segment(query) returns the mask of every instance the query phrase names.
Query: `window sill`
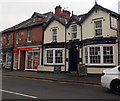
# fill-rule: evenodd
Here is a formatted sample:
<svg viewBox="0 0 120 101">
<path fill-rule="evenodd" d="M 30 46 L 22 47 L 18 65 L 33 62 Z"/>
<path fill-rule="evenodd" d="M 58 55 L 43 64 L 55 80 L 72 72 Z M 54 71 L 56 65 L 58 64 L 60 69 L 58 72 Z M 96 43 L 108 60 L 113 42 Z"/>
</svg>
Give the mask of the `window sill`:
<svg viewBox="0 0 120 101">
<path fill-rule="evenodd" d="M 115 64 L 86 64 L 84 65 L 93 66 L 115 66 Z"/>
<path fill-rule="evenodd" d="M 28 41 L 26 42 L 31 43 L 33 41 Z"/>
<path fill-rule="evenodd" d="M 44 64 L 44 66 L 64 66 L 64 64 Z"/>
</svg>

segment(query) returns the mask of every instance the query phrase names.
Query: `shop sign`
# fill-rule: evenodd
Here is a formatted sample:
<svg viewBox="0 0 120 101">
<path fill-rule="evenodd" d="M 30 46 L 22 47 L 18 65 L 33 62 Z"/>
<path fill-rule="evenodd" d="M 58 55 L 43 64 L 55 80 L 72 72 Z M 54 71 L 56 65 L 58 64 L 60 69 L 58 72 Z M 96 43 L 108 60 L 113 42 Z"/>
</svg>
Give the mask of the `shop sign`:
<svg viewBox="0 0 120 101">
<path fill-rule="evenodd" d="M 17 53 L 16 54 L 20 51 L 17 49 L 13 49 L 13 53 Z"/>
<path fill-rule="evenodd" d="M 24 51 L 31 50 L 40 50 L 40 47 L 30 47 L 28 48 L 20 48 L 20 51 Z"/>
</svg>

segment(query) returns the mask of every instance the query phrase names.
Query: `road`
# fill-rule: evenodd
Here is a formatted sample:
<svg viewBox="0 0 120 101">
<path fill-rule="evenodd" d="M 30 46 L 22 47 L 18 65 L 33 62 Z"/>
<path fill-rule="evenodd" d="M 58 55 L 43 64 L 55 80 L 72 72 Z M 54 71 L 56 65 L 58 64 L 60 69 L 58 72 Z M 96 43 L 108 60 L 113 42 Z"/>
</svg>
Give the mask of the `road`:
<svg viewBox="0 0 120 101">
<path fill-rule="evenodd" d="M 3 80 L 2 82 L 3 86 L 2 90 L 0 90 L 3 94 L 3 99 L 120 99 L 120 96 L 114 94 L 109 90 L 101 87 L 101 86 L 77 84 L 64 82 L 59 82 L 44 80 L 29 79 L 23 78 L 13 77 L 3 76 Z"/>
</svg>

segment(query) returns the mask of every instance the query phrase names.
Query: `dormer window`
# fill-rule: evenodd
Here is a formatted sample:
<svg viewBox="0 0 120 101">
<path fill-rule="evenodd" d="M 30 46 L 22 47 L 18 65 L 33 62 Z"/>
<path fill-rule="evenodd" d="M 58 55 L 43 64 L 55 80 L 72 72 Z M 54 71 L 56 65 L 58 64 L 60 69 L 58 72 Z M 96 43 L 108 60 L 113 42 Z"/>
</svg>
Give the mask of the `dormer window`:
<svg viewBox="0 0 120 101">
<path fill-rule="evenodd" d="M 52 29 L 52 38 L 53 42 L 57 42 L 57 29 Z"/>
<path fill-rule="evenodd" d="M 71 25 L 71 29 L 72 39 L 76 39 L 77 37 L 77 25 L 73 25 L 72 27 Z"/>
<path fill-rule="evenodd" d="M 95 36 L 101 36 L 102 34 L 102 20 L 98 20 L 100 21 L 96 21 L 94 22 L 95 28 Z"/>
</svg>

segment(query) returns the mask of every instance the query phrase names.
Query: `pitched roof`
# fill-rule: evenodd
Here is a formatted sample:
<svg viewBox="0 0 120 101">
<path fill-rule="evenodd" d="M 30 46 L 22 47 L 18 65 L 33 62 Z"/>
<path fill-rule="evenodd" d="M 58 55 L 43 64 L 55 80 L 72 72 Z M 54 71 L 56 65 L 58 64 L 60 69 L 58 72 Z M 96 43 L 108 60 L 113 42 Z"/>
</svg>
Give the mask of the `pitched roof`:
<svg viewBox="0 0 120 101">
<path fill-rule="evenodd" d="M 40 22 L 38 19 L 36 22 L 36 16 L 35 18 L 33 17 L 32 17 L 29 19 L 21 23 L 16 26 L 16 29 L 21 29 L 33 26 L 35 26 L 43 24 L 44 22 L 47 23 L 52 16 L 54 14 L 51 12 L 49 12 L 47 13 L 42 14 L 38 13 L 36 14 L 38 15 L 37 18 L 41 18 Z M 33 13 L 33 15 L 34 15 L 34 14 Z"/>
<path fill-rule="evenodd" d="M 74 21 L 78 24 L 80 24 L 81 19 L 87 14 L 78 15 L 74 15 L 74 13 L 69 20 L 67 26 L 66 24 L 67 28 L 73 20 Z"/>
<path fill-rule="evenodd" d="M 9 28 L 2 31 L 1 30 L 2 35 L 4 33 L 11 32 L 15 30 L 15 26 L 13 26 Z"/>
<path fill-rule="evenodd" d="M 27 27 L 31 27 L 31 26 L 37 26 L 37 25 L 40 25 L 43 24 L 44 22 L 47 23 L 49 20 L 52 17 L 53 13 L 52 12 L 44 13 L 44 14 L 36 13 L 35 11 L 31 18 L 28 19 L 16 25 L 2 31 L 2 33 L 12 32 L 11 31 L 19 30 L 19 29 L 27 28 Z M 37 17 L 37 18 L 41 18 L 41 20 L 35 21 L 36 19 L 35 18 Z M 37 15 L 36 17 L 35 15 Z M 34 16 L 35 16 L 35 17 Z"/>
<path fill-rule="evenodd" d="M 68 19 L 61 17 L 60 17 L 53 15 L 49 21 L 47 22 L 45 28 L 44 26 L 44 31 L 46 29 L 49 24 L 55 20 L 62 24 L 64 26 L 67 24 L 68 20 Z"/>
</svg>

